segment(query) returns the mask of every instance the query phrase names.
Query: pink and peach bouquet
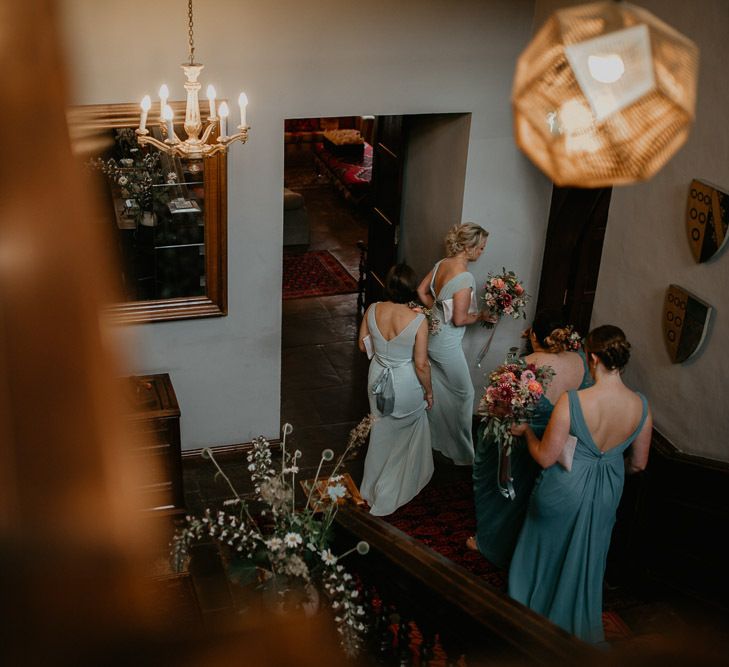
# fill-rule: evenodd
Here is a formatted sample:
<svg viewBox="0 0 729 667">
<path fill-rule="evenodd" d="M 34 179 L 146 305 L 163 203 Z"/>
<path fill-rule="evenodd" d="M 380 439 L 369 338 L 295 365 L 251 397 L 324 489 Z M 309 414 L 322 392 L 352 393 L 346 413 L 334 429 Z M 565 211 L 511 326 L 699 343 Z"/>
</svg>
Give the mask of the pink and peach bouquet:
<svg viewBox="0 0 729 667">
<path fill-rule="evenodd" d="M 510 315 L 515 319 L 526 318 L 526 305 L 530 297 L 526 292 L 522 283 L 513 271 L 508 271 L 503 267 L 502 273 L 496 275 L 489 273 L 485 286 L 485 291 L 481 298 L 484 304 L 484 309 L 489 313 L 499 318 L 503 315 Z"/>
<path fill-rule="evenodd" d="M 514 438 L 510 431 L 511 424 L 527 420 L 540 400 L 555 373 L 551 366 L 537 366 L 517 357 L 512 353 L 503 364 L 495 368 L 489 375 L 489 383 L 486 387 L 481 399 L 478 412 L 487 421 L 486 431 L 510 448 Z"/>
</svg>

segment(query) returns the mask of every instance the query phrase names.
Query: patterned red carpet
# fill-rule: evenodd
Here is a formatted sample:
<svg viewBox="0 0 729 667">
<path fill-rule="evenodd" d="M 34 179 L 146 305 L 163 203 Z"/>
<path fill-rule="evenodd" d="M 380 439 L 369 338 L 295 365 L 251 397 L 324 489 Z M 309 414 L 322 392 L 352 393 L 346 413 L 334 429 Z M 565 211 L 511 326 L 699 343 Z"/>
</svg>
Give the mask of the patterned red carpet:
<svg viewBox="0 0 729 667">
<path fill-rule="evenodd" d="M 476 526 L 472 486 L 471 481 L 457 481 L 447 485 L 431 483 L 412 501 L 385 519 L 400 530 L 416 538 L 435 551 L 454 561 L 502 592 L 506 591 L 508 573 L 492 564 L 479 553 L 467 549 L 465 543 L 468 537 L 474 534 Z M 615 611 L 603 612 L 603 620 L 607 641 L 616 641 L 631 637 L 631 631 Z"/>
<path fill-rule="evenodd" d="M 283 299 L 289 299 L 351 293 L 357 291 L 357 282 L 334 256 L 328 251 L 314 251 L 299 254 L 289 253 L 283 253 Z"/>
</svg>

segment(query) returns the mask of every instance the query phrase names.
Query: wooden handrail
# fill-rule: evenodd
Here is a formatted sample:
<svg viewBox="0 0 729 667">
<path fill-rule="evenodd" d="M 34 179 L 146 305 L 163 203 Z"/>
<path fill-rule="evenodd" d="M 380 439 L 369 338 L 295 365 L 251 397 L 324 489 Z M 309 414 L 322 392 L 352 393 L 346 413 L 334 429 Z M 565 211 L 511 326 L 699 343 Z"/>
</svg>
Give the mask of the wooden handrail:
<svg viewBox="0 0 729 667">
<path fill-rule="evenodd" d="M 336 520 L 339 526 L 357 538 L 367 541 L 372 549 L 386 558 L 394 568 L 401 570 L 424 585 L 433 594 L 434 604 L 439 597 L 485 630 L 486 634 L 509 646 L 515 655 L 533 662 L 553 664 L 586 664 L 598 654 L 596 649 L 566 632 L 521 604 L 496 590 L 467 570 L 381 519 L 357 507 L 346 506 L 337 513 Z"/>
</svg>

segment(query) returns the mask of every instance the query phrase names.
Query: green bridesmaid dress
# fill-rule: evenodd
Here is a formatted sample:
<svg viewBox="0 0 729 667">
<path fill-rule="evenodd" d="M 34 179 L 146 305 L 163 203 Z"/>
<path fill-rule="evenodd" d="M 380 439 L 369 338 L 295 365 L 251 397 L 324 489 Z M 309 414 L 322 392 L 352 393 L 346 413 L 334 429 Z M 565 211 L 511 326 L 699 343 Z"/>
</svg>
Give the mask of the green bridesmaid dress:
<svg viewBox="0 0 729 667">
<path fill-rule="evenodd" d="M 513 598 L 546 617 L 554 623 L 585 641 L 596 643 L 604 641 L 602 619 L 602 597 L 605 566 L 617 509 L 622 493 L 624 481 L 624 452 L 642 429 L 647 415 L 647 402 L 640 393 L 643 409 L 641 420 L 634 431 L 625 441 L 605 452 L 601 452 L 595 443 L 585 422 L 577 392 L 569 391 L 570 432 L 577 440 L 571 472 L 566 471 L 558 462 L 544 470 L 536 481 L 524 524 L 509 569 L 509 593 Z"/>
<path fill-rule="evenodd" d="M 433 391 L 433 405 L 428 414 L 433 449 L 439 451 L 459 465 L 469 465 L 473 463 L 474 455 L 472 436 L 472 422 L 474 395 L 474 388 L 462 346 L 462 341 L 466 327 L 453 325 L 451 320 L 453 295 L 463 289 L 470 289 L 471 304 L 468 312 L 476 312 L 475 291 L 475 280 L 470 272 L 462 272 L 445 283 L 437 295 L 434 291 L 434 281 L 440 262 L 434 266 L 430 287 L 434 299 L 433 316 L 438 318 L 441 324 L 438 333 L 429 335 L 428 354 L 430 359 Z"/>
<path fill-rule="evenodd" d="M 473 471 L 473 485 L 477 524 L 476 541 L 479 551 L 492 563 L 502 568 L 508 568 L 526 513 L 529 499 L 536 479 L 541 469 L 530 455 L 524 439 L 520 438 L 512 449 L 511 458 L 511 468 L 515 498 L 511 499 L 504 497 L 499 490 L 497 483 L 499 449 L 493 437 L 485 434 L 485 422 L 479 428 Z M 555 406 L 543 395 L 535 408 L 529 423 L 536 435 L 541 438 Z M 583 360 L 584 374 L 579 389 L 585 388 L 593 384 L 584 352 L 580 349 L 578 353 Z"/>
</svg>

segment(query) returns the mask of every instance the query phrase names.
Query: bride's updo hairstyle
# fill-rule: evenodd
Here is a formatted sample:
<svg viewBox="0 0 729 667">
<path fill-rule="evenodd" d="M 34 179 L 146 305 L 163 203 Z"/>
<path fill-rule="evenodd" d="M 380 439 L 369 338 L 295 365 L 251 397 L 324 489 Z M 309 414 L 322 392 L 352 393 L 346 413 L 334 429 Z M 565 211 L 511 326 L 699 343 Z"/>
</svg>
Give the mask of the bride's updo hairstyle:
<svg viewBox="0 0 729 667">
<path fill-rule="evenodd" d="M 624 332 L 619 327 L 612 325 L 603 325 L 592 330 L 588 335 L 585 342 L 585 349 L 587 354 L 594 354 L 608 370 L 622 370 L 626 365 L 630 357 L 630 344 L 626 339 Z"/>
<path fill-rule="evenodd" d="M 540 345 L 546 352 L 555 353 L 575 350 L 573 326 L 567 324 L 561 312 L 557 310 L 545 310 L 539 312 L 535 317 L 532 324 L 531 329 Z"/>
<path fill-rule="evenodd" d="M 447 256 L 452 257 L 465 250 L 476 247 L 484 240 L 488 238 L 488 232 L 480 226 L 474 223 L 466 222 L 467 223 L 457 224 L 450 228 L 445 238 L 445 247 Z"/>
</svg>

